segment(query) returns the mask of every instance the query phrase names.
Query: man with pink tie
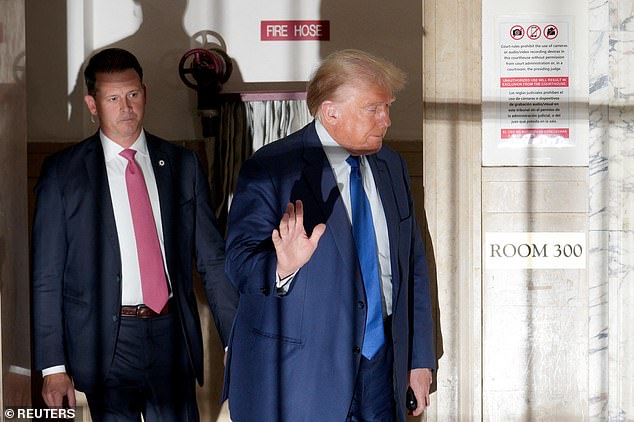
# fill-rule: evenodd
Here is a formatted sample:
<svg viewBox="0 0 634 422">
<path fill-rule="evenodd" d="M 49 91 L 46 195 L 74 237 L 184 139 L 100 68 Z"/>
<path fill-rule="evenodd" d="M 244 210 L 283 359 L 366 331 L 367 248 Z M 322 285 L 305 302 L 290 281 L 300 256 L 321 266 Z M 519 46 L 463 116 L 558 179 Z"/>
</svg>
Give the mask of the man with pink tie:
<svg viewBox="0 0 634 422">
<path fill-rule="evenodd" d="M 33 229 L 32 287 L 35 367 L 44 374 L 42 395 L 49 406 L 75 405 L 75 388 L 86 393 L 92 417 L 95 421 L 139 421 L 142 414 L 146 421 L 195 421 L 199 419 L 195 396 L 195 380 L 203 381 L 203 349 L 200 323 L 192 282 L 192 268 L 194 263 L 202 278 L 206 293 L 222 342 L 226 345 L 237 302 L 237 294 L 224 276 L 224 241 L 217 228 L 210 204 L 209 185 L 195 154 L 150 134 L 142 126 L 146 101 L 142 69 L 134 55 L 122 49 L 110 48 L 94 54 L 84 72 L 88 94 L 85 101 L 91 114 L 99 119 L 100 130 L 89 138 L 48 158 L 45 162 L 36 188 L 37 200 Z"/>
</svg>

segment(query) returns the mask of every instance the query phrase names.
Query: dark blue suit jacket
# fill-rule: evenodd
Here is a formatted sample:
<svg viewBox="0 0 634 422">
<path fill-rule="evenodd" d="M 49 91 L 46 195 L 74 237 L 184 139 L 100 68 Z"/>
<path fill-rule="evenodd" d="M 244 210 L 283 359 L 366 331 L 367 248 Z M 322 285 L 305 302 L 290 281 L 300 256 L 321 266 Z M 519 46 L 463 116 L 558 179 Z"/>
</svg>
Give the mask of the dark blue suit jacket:
<svg viewBox="0 0 634 422">
<path fill-rule="evenodd" d="M 243 165 L 229 216 L 226 271 L 229 278 L 240 291 L 240 301 L 231 339 L 225 387 L 233 421 L 344 421 L 351 402 L 361 355 L 358 351 L 362 344 L 366 311 L 364 290 L 350 223 L 331 169 L 312 122 L 296 133 L 262 148 Z M 380 152 L 368 157 L 385 211 L 388 226 L 393 282 L 393 330 L 395 397 L 399 410 L 404 413 L 408 369 L 413 368 L 435 368 L 429 284 L 424 248 L 415 217 L 407 170 L 401 156 L 384 146 Z M 325 223 L 327 228 L 309 262 L 297 273 L 287 294 L 278 294 L 275 285 L 276 258 L 270 235 L 278 225 L 288 203 L 303 200 L 307 234 L 319 223 Z"/>
<path fill-rule="evenodd" d="M 32 248 L 33 252 L 32 267 L 34 347 L 35 368 L 39 370 L 64 363 L 78 390 L 90 391 L 99 386 L 112 362 L 119 324 L 121 300 L 121 264 L 119 246 L 100 135 L 96 134 L 76 145 L 53 155 L 45 161 L 36 189 L 37 199 L 33 229 Z M 207 297 L 220 335 L 226 345 L 237 303 L 237 293 L 224 276 L 224 240 L 218 233 L 210 204 L 208 184 L 195 153 L 146 133 L 147 144 L 155 175 L 159 194 L 166 258 L 177 311 L 181 320 L 191 362 L 199 383 L 203 381 L 203 349 L 200 323 L 192 282 L 193 259 L 205 285 Z"/>
</svg>

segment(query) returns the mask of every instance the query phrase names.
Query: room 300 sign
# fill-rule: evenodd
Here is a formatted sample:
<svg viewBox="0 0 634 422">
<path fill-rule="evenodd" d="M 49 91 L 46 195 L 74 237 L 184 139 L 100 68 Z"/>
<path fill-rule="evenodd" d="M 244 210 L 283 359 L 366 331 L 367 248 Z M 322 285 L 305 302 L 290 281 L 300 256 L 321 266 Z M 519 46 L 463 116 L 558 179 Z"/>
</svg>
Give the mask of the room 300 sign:
<svg viewBox="0 0 634 422">
<path fill-rule="evenodd" d="M 521 269 L 525 268 L 538 269 L 578 269 L 586 267 L 586 235 L 582 232 L 487 232 L 484 239 L 483 252 L 486 269 Z"/>
<path fill-rule="evenodd" d="M 522 243 L 518 245 L 510 243 L 503 244 L 493 243 L 489 245 L 490 247 L 490 254 L 491 258 L 513 257 L 518 256 L 524 258 L 532 257 L 537 258 L 542 257 L 546 258 L 550 256 L 555 258 L 564 257 L 579 257 L 583 256 L 583 245 L 578 243 L 574 244 L 535 244 Z"/>
</svg>

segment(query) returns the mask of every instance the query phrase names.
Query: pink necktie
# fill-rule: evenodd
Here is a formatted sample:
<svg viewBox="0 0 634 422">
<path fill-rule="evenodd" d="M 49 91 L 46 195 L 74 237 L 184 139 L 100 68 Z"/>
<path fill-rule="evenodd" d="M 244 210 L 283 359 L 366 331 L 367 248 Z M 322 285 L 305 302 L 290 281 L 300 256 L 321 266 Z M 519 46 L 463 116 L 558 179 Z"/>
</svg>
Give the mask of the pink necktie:
<svg viewBox="0 0 634 422">
<path fill-rule="evenodd" d="M 168 300 L 167 284 L 159 241 L 149 196 L 142 171 L 134 159 L 136 151 L 132 149 L 125 149 L 119 154 L 128 160 L 125 175 L 136 241 L 144 303 L 159 314 Z"/>
</svg>

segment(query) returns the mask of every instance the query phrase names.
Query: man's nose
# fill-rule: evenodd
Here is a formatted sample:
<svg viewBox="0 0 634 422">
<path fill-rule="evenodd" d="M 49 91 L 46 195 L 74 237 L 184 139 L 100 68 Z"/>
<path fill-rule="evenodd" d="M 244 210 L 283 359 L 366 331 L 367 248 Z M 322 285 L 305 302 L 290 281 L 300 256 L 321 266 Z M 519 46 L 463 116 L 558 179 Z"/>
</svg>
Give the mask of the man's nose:
<svg viewBox="0 0 634 422">
<path fill-rule="evenodd" d="M 126 96 L 123 101 L 122 104 L 122 108 L 126 111 L 131 110 L 132 108 L 131 100 Z"/>
<path fill-rule="evenodd" d="M 389 108 L 385 107 L 383 108 L 382 108 L 378 114 L 378 119 L 380 124 L 385 127 L 390 127 L 391 123 Z"/>
</svg>

